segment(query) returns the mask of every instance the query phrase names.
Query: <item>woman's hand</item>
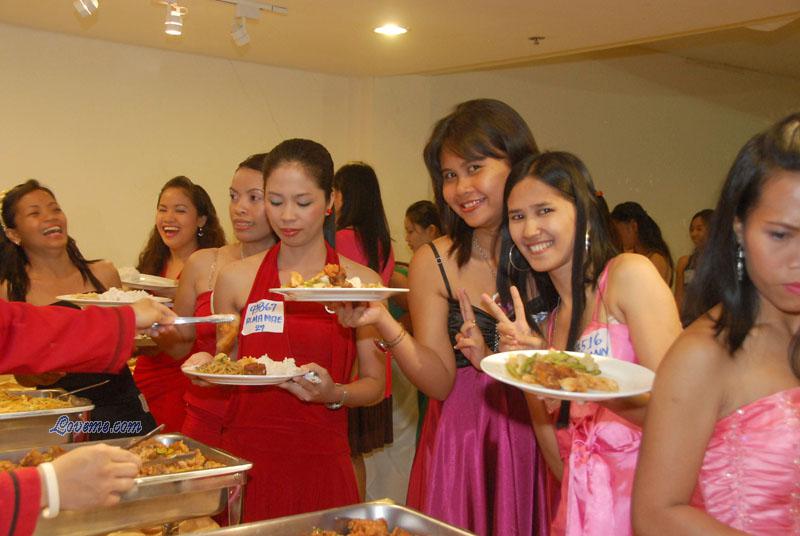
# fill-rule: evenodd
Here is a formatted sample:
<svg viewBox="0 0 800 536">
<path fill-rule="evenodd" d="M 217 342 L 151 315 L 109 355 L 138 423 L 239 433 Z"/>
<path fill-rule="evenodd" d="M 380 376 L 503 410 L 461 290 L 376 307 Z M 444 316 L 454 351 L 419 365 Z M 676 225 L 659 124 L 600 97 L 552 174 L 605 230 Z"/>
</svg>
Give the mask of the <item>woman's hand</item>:
<svg viewBox="0 0 800 536">
<path fill-rule="evenodd" d="M 344 327 L 355 328 L 378 324 L 384 320 L 384 315 L 388 313 L 382 302 L 339 302 L 326 307 L 337 314 L 339 323 Z"/>
<path fill-rule="evenodd" d="M 213 356 L 207 352 L 198 352 L 189 357 L 181 366 L 182 369 L 185 368 L 197 366 L 198 367 L 210 362 L 213 360 Z M 212 384 L 191 375 L 190 381 L 195 385 L 206 387 L 212 386 Z"/>
<path fill-rule="evenodd" d="M 482 301 L 494 317 L 498 321 L 497 328 L 500 340 L 500 351 L 509 351 L 527 349 L 538 349 L 547 347 L 545 340 L 532 331 L 527 321 L 524 305 L 517 288 L 512 286 L 510 290 L 514 309 L 515 320 L 511 321 L 504 312 L 487 293 L 482 295 Z"/>
<path fill-rule="evenodd" d="M 175 328 L 167 326 L 174 321 L 176 314 L 164 305 L 150 299 L 144 299 L 134 302 L 131 306 L 135 315 L 136 327 L 141 330 L 149 330 L 150 335 L 157 336 Z M 156 329 L 150 329 L 155 323 L 161 326 Z"/>
<path fill-rule="evenodd" d="M 15 380 L 22 386 L 27 387 L 48 386 L 53 384 L 65 376 L 65 372 L 45 372 L 45 373 L 34 375 L 15 375 Z"/>
<path fill-rule="evenodd" d="M 319 381 L 314 382 L 307 380 L 304 376 L 300 376 L 280 384 L 278 386 L 288 391 L 304 402 L 315 403 L 331 403 L 341 401 L 342 395 L 331 377 L 326 369 L 315 363 L 309 363 L 301 367 L 303 370 L 315 372 Z"/>
<path fill-rule="evenodd" d="M 462 317 L 464 321 L 459 331 L 455 336 L 456 342 L 454 349 L 460 350 L 476 369 L 480 370 L 480 361 L 489 354 L 489 349 L 480 330 L 477 326 L 473 308 L 468 296 L 464 290 L 460 289 L 458 292 L 459 304 Z"/>
</svg>

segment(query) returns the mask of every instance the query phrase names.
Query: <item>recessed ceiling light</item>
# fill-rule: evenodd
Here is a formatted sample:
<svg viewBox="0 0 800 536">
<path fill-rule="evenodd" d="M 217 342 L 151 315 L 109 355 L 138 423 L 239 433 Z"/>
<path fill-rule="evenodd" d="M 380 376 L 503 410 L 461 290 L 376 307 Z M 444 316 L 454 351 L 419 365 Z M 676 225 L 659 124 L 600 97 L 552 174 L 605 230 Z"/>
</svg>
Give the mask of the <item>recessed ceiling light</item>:
<svg viewBox="0 0 800 536">
<path fill-rule="evenodd" d="M 390 24 L 385 24 L 379 27 L 374 28 L 374 32 L 380 34 L 390 36 L 394 36 L 401 35 L 407 33 L 408 29 L 393 23 L 388 23 Z"/>
</svg>

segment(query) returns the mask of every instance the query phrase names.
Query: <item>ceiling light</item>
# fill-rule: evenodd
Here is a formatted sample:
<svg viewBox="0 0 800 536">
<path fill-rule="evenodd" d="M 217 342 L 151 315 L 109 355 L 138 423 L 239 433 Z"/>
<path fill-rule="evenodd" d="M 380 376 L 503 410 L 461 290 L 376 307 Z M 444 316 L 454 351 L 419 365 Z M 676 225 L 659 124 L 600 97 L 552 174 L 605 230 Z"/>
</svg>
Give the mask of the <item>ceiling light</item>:
<svg viewBox="0 0 800 536">
<path fill-rule="evenodd" d="M 242 17 L 242 18 L 235 17 L 233 25 L 231 32 L 231 36 L 237 46 L 241 47 L 244 46 L 250 42 L 250 37 L 247 30 L 246 25 L 246 19 Z"/>
<path fill-rule="evenodd" d="M 408 31 L 408 29 L 393 23 L 388 23 L 376 28 L 374 28 L 374 32 L 380 34 L 390 36 L 395 36 L 404 34 Z"/>
<path fill-rule="evenodd" d="M 184 7 L 179 6 L 177 3 L 169 3 L 168 5 L 167 16 L 165 20 L 165 34 L 173 36 L 180 36 L 182 33 L 182 28 L 183 24 L 182 17 L 188 10 Z"/>
<path fill-rule="evenodd" d="M 93 14 L 97 9 L 99 5 L 99 0 L 76 0 L 72 3 L 75 9 L 81 17 L 87 17 Z"/>
</svg>

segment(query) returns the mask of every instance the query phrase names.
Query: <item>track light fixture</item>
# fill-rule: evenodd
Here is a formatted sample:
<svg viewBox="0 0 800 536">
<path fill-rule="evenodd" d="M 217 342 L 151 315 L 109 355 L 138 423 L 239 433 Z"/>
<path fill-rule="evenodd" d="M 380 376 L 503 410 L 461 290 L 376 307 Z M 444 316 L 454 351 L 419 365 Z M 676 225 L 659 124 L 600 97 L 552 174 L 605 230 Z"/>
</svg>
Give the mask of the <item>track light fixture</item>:
<svg viewBox="0 0 800 536">
<path fill-rule="evenodd" d="M 93 14 L 97 9 L 99 5 L 99 0 L 76 0 L 72 3 L 75 9 L 81 17 L 87 17 Z"/>
<path fill-rule="evenodd" d="M 243 17 L 234 17 L 233 24 L 231 32 L 231 36 L 236 45 L 240 47 L 244 46 L 250 42 L 250 37 L 247 30 L 246 23 L 246 19 Z"/>
<path fill-rule="evenodd" d="M 183 16 L 188 12 L 187 8 L 181 6 L 176 2 L 165 2 L 167 5 L 167 15 L 165 21 L 165 34 L 173 36 L 179 36 L 182 34 L 183 20 Z"/>
</svg>

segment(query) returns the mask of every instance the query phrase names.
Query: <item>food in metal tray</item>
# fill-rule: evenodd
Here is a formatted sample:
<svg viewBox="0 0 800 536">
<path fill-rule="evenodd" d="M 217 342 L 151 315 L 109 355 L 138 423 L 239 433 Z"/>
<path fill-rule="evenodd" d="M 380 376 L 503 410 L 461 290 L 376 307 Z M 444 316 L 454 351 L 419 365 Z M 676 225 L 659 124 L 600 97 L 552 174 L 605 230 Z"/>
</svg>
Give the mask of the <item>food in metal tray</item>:
<svg viewBox="0 0 800 536">
<path fill-rule="evenodd" d="M 197 372 L 208 374 L 253 375 L 282 375 L 302 374 L 303 370 L 296 366 L 294 358 L 285 358 L 281 361 L 276 361 L 269 358 L 266 354 L 258 358 L 250 357 L 244 357 L 236 361 L 232 360 L 225 353 L 220 353 L 215 356 L 213 360 L 197 368 Z"/>
<path fill-rule="evenodd" d="M 0 413 L 14 413 L 19 412 L 72 407 L 72 403 L 66 399 L 46 397 L 33 397 L 25 395 L 15 395 L 4 391 L 0 391 Z"/>
<path fill-rule="evenodd" d="M 291 272 L 290 279 L 289 288 L 379 288 L 381 285 L 373 284 L 363 284 L 359 277 L 347 278 L 346 271 L 341 265 L 333 264 L 327 264 L 321 272 L 306 281 L 299 272 Z"/>
<path fill-rule="evenodd" d="M 347 522 L 347 530 L 346 534 L 350 536 L 422 536 L 407 531 L 399 527 L 395 527 L 390 533 L 387 521 L 381 518 L 376 520 L 366 519 L 352 519 Z M 332 530 L 313 529 L 308 536 L 344 536 L 342 533 Z"/>
<path fill-rule="evenodd" d="M 225 466 L 222 464 L 208 459 L 197 449 L 191 449 L 182 441 L 178 441 L 169 445 L 165 445 L 154 439 L 149 439 L 130 449 L 142 459 L 143 464 L 140 469 L 139 476 L 154 476 L 221 467 Z M 58 446 L 53 446 L 41 452 L 37 449 L 33 449 L 29 452 L 17 463 L 6 460 L 0 460 L 0 471 L 6 471 L 16 469 L 20 467 L 33 467 L 45 462 L 50 462 L 66 452 Z M 175 461 L 170 460 L 175 457 Z"/>
<path fill-rule="evenodd" d="M 515 354 L 510 356 L 506 364 L 506 369 L 511 376 L 524 382 L 541 385 L 546 388 L 574 392 L 585 392 L 591 390 L 614 392 L 619 391 L 619 386 L 615 380 L 601 376 L 600 368 L 590 354 L 578 357 L 559 351 L 551 351 L 545 354 L 528 355 L 524 354 Z"/>
</svg>

